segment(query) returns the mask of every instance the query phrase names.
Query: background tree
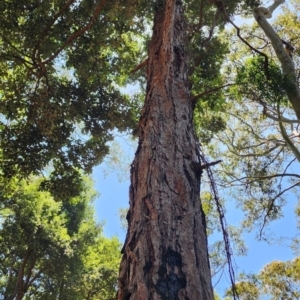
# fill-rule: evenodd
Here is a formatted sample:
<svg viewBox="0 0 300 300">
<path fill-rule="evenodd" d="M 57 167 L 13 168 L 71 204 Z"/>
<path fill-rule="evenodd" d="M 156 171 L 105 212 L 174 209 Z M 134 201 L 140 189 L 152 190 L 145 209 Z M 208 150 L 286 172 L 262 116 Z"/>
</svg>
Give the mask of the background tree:
<svg viewBox="0 0 300 300">
<path fill-rule="evenodd" d="M 0 37 L 1 89 L 1 141 L 2 171 L 7 177 L 19 173 L 26 175 L 40 171 L 51 162 L 54 162 L 54 168 L 60 172 L 73 166 L 90 172 L 94 165 L 99 163 L 108 150 L 106 143 L 111 139 L 114 128 L 123 131 L 135 128 L 135 117 L 130 100 L 120 93 L 116 85 L 122 83 L 124 74 L 139 51 L 135 38 L 144 28 L 142 23 L 132 23 L 132 15 L 123 12 L 122 5 L 117 1 L 62 1 L 9 1 L 1 2 L 0 7 L 2 13 L 0 19 L 1 33 Z"/>
<path fill-rule="evenodd" d="M 273 46 L 259 26 L 248 24 L 237 28 L 224 35 L 225 40 L 230 41 L 231 47 L 230 53 L 226 58 L 224 66 L 226 73 L 224 84 L 229 86 L 225 91 L 226 99 L 217 113 L 208 111 L 207 116 L 220 116 L 222 123 L 215 129 L 211 125 L 212 131 L 202 126 L 201 133 L 208 140 L 202 139 L 203 143 L 213 141 L 209 144 L 205 144 L 206 151 L 215 159 L 223 158 L 223 163 L 215 167 L 218 186 L 222 189 L 226 202 L 235 197 L 238 211 L 244 215 L 241 228 L 251 231 L 257 226 L 257 237 L 268 241 L 272 239 L 265 230 L 267 225 L 283 216 L 284 205 L 292 201 L 290 197 L 294 195 L 298 197 L 299 178 L 297 153 L 299 148 L 298 139 L 298 128 L 299 122 L 285 89 L 291 89 L 291 83 L 287 80 L 288 76 L 284 73 L 282 63 L 278 61 Z M 292 57 L 295 73 L 299 72 L 298 41 L 298 31 L 299 17 L 297 13 L 300 1 L 291 1 L 285 6 L 280 14 L 272 23 L 272 27 L 283 41 L 280 46 L 284 49 L 286 41 L 295 47 Z M 262 293 L 257 294 L 257 290 L 261 291 L 262 287 L 251 280 L 241 280 L 237 285 L 237 290 L 241 299 L 262 299 Z M 297 233 L 293 236 L 295 230 L 291 228 L 287 234 L 293 250 L 299 251 L 299 241 Z M 282 294 L 273 299 L 296 298 L 298 290 L 294 289 L 295 293 Z M 222 265 L 224 261 L 224 256 L 213 260 L 217 267 Z M 269 285 L 269 292 L 264 292 L 270 296 L 272 289 L 276 290 L 274 282 L 274 286 Z M 266 73 L 265 54 L 268 58 L 268 73 Z M 296 203 L 296 219 L 299 215 L 298 206 Z M 261 56 L 248 45 L 263 53 Z M 214 206 L 210 211 L 217 211 Z M 297 89 L 299 84 L 299 78 L 297 78 Z M 293 283 L 290 288 L 293 292 Z"/>
<path fill-rule="evenodd" d="M 293 260 L 284 262 L 278 261 L 274 261 L 268 264 L 256 275 L 245 275 L 241 276 L 241 280 L 237 284 L 237 288 L 242 299 L 264 299 L 265 296 L 271 297 L 270 299 L 276 300 L 283 299 L 300 299 L 299 280 L 300 282 L 299 269 L 299 256 Z M 229 290 L 226 295 L 230 295 L 231 293 Z"/>
<path fill-rule="evenodd" d="M 243 223 L 244 228 L 252 229 L 254 225 L 258 226 L 258 236 L 266 238 L 263 230 L 270 221 L 280 218 L 282 214 L 282 208 L 291 192 L 297 194 L 297 187 L 299 183 L 299 177 L 296 170 L 298 163 L 298 121 L 293 107 L 286 92 L 290 87 L 290 83 L 285 80 L 288 76 L 281 70 L 282 64 L 277 60 L 273 47 L 261 29 L 255 24 L 238 28 L 239 34 L 243 40 L 236 36 L 236 28 L 233 32 L 225 34 L 224 38 L 231 41 L 231 52 L 227 57 L 225 66 L 227 83 L 236 83 L 226 90 L 227 99 L 223 106 L 224 112 L 219 112 L 220 118 L 226 122 L 226 129 L 213 132 L 213 142 L 206 147 L 213 158 L 223 157 L 223 163 L 218 166 L 218 182 L 220 187 L 227 189 L 228 195 L 236 197 L 238 207 L 246 214 Z M 290 41 L 298 50 L 298 41 L 295 37 L 299 32 L 296 9 L 300 1 L 292 1 L 275 20 L 272 25 L 277 34 L 285 41 Z M 297 73 L 299 69 L 299 60 L 296 49 L 293 58 L 294 69 Z M 261 55 L 249 48 L 249 44 L 263 54 Z M 268 59 L 268 70 L 266 75 L 265 62 L 266 55 Z"/>
<path fill-rule="evenodd" d="M 116 238 L 107 239 L 102 236 L 102 227 L 95 222 L 91 205 L 95 194 L 91 187 L 91 182 L 86 178 L 83 190 L 79 196 L 67 199 L 63 202 L 55 200 L 49 192 L 39 190 L 41 178 L 32 178 L 28 181 L 20 181 L 16 180 L 9 186 L 2 186 L 0 213 L 1 218 L 0 239 L 0 293 L 5 300 L 14 299 L 108 299 L 114 297 L 116 291 L 120 244 Z"/>
</svg>

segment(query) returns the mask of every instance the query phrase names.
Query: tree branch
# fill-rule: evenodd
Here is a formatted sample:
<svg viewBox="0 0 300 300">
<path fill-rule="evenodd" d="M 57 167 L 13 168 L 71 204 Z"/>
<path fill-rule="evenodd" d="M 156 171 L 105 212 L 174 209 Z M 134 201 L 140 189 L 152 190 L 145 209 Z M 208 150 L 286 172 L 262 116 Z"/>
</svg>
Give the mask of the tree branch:
<svg viewBox="0 0 300 300">
<path fill-rule="evenodd" d="M 74 41 L 74 40 L 80 36 L 85 32 L 88 31 L 96 20 L 96 19 L 100 13 L 105 4 L 106 4 L 107 0 L 102 0 L 101 4 L 100 2 L 93 14 L 91 21 L 86 26 L 79 30 L 69 37 L 65 43 L 53 54 L 48 58 L 46 60 L 42 61 L 42 64 L 47 64 L 49 63 L 59 55 L 61 51 Z"/>
<path fill-rule="evenodd" d="M 36 261 L 36 258 L 33 258 L 31 262 L 29 267 L 28 268 L 25 281 L 24 284 L 24 289 L 23 287 L 24 293 L 28 290 L 28 289 L 30 285 L 31 281 L 30 279 L 32 274 L 32 271 Z"/>
<path fill-rule="evenodd" d="M 269 202 L 268 209 L 265 216 L 264 217 L 263 223 L 262 227 L 260 231 L 260 237 L 262 236 L 262 232 L 267 222 L 267 218 L 268 218 L 271 211 L 274 206 L 274 204 L 275 200 L 284 194 L 284 193 L 297 186 L 299 186 L 300 182 L 298 182 L 296 183 L 282 191 L 278 194 Z"/>
<path fill-rule="evenodd" d="M 229 148 L 229 151 L 236 155 L 240 157 L 261 157 L 266 155 L 270 153 L 274 150 L 278 148 L 280 146 L 282 146 L 278 144 L 261 153 L 254 153 L 244 154 L 240 154 L 232 149 L 231 151 Z M 234 145 L 233 148 L 235 148 Z"/>
<path fill-rule="evenodd" d="M 138 65 L 133 69 L 130 71 L 130 74 L 135 73 L 139 70 L 146 66 L 148 63 L 148 57 L 147 59 L 143 61 L 143 62 Z"/>
<path fill-rule="evenodd" d="M 251 183 L 262 180 L 270 179 L 278 177 L 284 178 L 282 177 L 293 177 L 300 178 L 300 175 L 299 175 L 292 173 L 284 173 L 282 174 L 277 174 L 265 176 L 247 176 L 235 179 L 230 182 L 227 183 L 230 184 L 231 184 L 238 181 L 241 182 L 246 179 L 254 179 L 251 181 L 246 183 Z M 226 171 L 225 173 L 227 173 Z"/>
<path fill-rule="evenodd" d="M 292 124 L 297 123 L 299 124 L 299 120 L 291 120 L 283 117 L 281 118 L 277 118 L 269 113 L 268 112 L 266 107 L 264 107 L 263 114 L 264 115 L 269 118 L 277 122 Z"/>
<path fill-rule="evenodd" d="M 17 52 L 23 56 L 26 57 L 31 58 L 28 56 L 17 48 L 7 39 L 2 35 L 0 35 L 3 40 L 4 41 Z M 17 58 L 21 59 L 23 62 L 23 60 L 27 63 L 32 64 L 28 61 L 27 61 L 20 57 Z"/>
<path fill-rule="evenodd" d="M 36 54 L 37 51 L 45 37 L 48 35 L 49 31 L 53 25 L 56 21 L 70 5 L 74 3 L 77 0 L 69 0 L 61 9 L 58 13 L 55 14 L 52 20 L 51 20 L 43 31 L 33 50 L 32 54 L 32 58 L 33 62 L 35 62 Z"/>
<path fill-rule="evenodd" d="M 204 0 L 201 0 L 200 7 L 199 18 L 199 22 L 197 26 L 198 31 L 202 28 L 203 18 L 203 12 L 204 4 Z"/>
<path fill-rule="evenodd" d="M 246 122 L 243 118 L 237 115 L 230 112 L 228 112 L 229 115 L 235 118 L 236 118 L 243 124 L 250 128 L 252 134 L 259 140 L 267 141 L 266 140 L 266 139 L 258 135 L 250 124 Z"/>
<path fill-rule="evenodd" d="M 222 86 L 216 87 L 212 89 L 206 91 L 200 94 L 193 96 L 192 99 L 194 101 L 201 97 L 216 91 L 229 86 L 235 85 L 235 83 L 231 83 L 233 84 L 227 84 Z"/>
<path fill-rule="evenodd" d="M 300 153 L 288 136 L 284 127 L 282 124 L 283 123 L 279 121 L 278 124 L 279 124 L 279 128 L 283 138 L 285 141 L 287 145 L 293 153 L 298 161 L 300 162 Z M 279 104 L 277 108 L 278 114 L 279 118 L 280 116 Z"/>
<path fill-rule="evenodd" d="M 28 247 L 24 258 L 18 271 L 18 274 L 17 279 L 13 293 L 11 295 L 12 299 L 18 299 L 19 295 L 20 297 L 20 291 L 22 294 L 23 286 L 23 279 L 25 268 L 26 265 L 32 251 L 30 247 Z"/>
<path fill-rule="evenodd" d="M 254 17 L 258 24 L 262 29 L 271 42 L 273 48 L 279 61 L 280 61 L 283 74 L 287 80 L 285 90 L 288 98 L 293 108 L 298 119 L 300 120 L 300 92 L 297 81 L 297 77 L 293 60 L 285 50 L 283 45 L 282 40 L 277 34 L 273 28 L 266 19 L 271 17 L 273 12 L 280 4 L 284 3 L 284 0 L 275 0 L 273 4 L 267 9 L 264 7 L 258 7 L 254 9 L 253 13 Z"/>
<path fill-rule="evenodd" d="M 265 60 L 264 65 L 264 69 L 266 77 L 269 81 L 270 77 L 268 67 L 268 56 L 264 53 L 260 51 L 255 48 L 243 38 L 240 34 L 240 28 L 231 20 L 226 11 L 225 5 L 224 5 L 223 1 L 219 1 L 222 2 L 222 9 L 223 14 L 228 22 L 236 29 L 237 35 L 241 41 L 245 44 L 252 50 L 260 55 L 264 57 Z"/>
</svg>

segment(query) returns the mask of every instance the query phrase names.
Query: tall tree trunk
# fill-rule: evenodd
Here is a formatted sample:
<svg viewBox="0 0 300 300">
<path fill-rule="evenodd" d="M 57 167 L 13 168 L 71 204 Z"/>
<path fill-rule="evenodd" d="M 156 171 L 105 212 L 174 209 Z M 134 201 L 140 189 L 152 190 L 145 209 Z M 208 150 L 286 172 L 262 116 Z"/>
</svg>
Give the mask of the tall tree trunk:
<svg viewBox="0 0 300 300">
<path fill-rule="evenodd" d="M 162 0 L 157 7 L 154 23 L 153 36 L 149 49 L 147 77 L 148 82 L 146 99 L 139 126 L 139 144 L 131 170 L 130 209 L 127 217 L 129 227 L 123 251 L 123 256 L 120 269 L 118 300 L 170 299 L 211 300 L 213 296 L 208 256 L 205 220 L 200 204 L 199 195 L 200 178 L 198 149 L 192 122 L 193 108 L 187 77 L 186 53 L 184 49 L 185 41 L 185 21 L 183 20 L 182 0 Z"/>
</svg>

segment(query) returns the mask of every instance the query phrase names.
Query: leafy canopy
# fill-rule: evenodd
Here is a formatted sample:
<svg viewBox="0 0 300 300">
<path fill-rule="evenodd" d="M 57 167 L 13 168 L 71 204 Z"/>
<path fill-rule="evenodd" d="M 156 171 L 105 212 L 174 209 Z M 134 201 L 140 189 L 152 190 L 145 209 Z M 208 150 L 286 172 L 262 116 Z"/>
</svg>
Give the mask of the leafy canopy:
<svg viewBox="0 0 300 300">
<path fill-rule="evenodd" d="M 103 237 L 101 226 L 95 222 L 93 211 L 91 205 L 96 193 L 92 188 L 90 180 L 86 177 L 80 195 L 59 201 L 52 197 L 49 192 L 39 190 L 41 178 L 32 177 L 28 180 L 15 180 L 1 189 L 0 208 L 0 293 L 7 299 L 42 299 L 53 300 L 58 298 L 65 299 L 105 299 L 112 298 L 116 291 L 118 268 L 120 257 L 120 243 L 117 238 L 108 239 Z"/>
<path fill-rule="evenodd" d="M 1 71 L 0 96 L 1 105 L 0 112 L 1 165 L 4 176 L 12 176 L 17 173 L 26 175 L 40 171 L 52 161 L 57 169 L 73 166 L 90 172 L 94 165 L 99 163 L 108 150 L 106 143 L 112 139 L 113 130 L 125 131 L 135 128 L 136 117 L 130 99 L 119 92 L 117 85 L 124 83 L 124 76 L 133 64 L 140 50 L 136 38 L 144 28 L 142 23 L 133 23 L 134 5 L 131 13 L 124 13 L 122 3 L 118 1 L 69 0 L 43 1 L 32 0 L 28 1 L 10 0 L 0 2 L 1 15 L 0 20 L 1 31 L 0 38 L 0 67 Z"/>
</svg>

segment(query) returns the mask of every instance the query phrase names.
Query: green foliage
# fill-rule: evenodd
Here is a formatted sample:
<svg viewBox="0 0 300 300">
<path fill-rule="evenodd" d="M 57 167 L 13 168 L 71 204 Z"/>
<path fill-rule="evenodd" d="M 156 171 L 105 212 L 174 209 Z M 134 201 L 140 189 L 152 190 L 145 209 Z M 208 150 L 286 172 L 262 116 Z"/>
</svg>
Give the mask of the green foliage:
<svg viewBox="0 0 300 300">
<path fill-rule="evenodd" d="M 192 88 L 193 95 L 203 94 L 196 106 L 196 112 L 202 108 L 205 107 L 204 103 L 211 109 L 215 111 L 219 110 L 220 106 L 219 102 L 223 103 L 224 101 L 222 90 L 216 91 L 213 93 L 204 93 L 212 89 L 223 85 L 223 80 L 220 71 L 221 66 L 225 57 L 228 52 L 228 44 L 219 37 L 218 36 L 214 37 L 207 36 L 202 32 L 195 33 L 191 39 L 191 51 L 193 54 L 193 59 L 191 62 L 191 74 L 190 79 L 193 83 Z"/>
<path fill-rule="evenodd" d="M 238 12 L 240 15 L 241 13 L 243 17 L 247 17 L 251 15 L 252 16 L 253 9 L 256 7 L 260 6 L 262 1 L 258 0 L 247 0 L 245 1 L 241 1 L 239 4 L 238 8 Z"/>
<path fill-rule="evenodd" d="M 61 201 L 69 199 L 80 195 L 84 188 L 84 184 L 82 181 L 82 175 L 77 169 L 65 166 L 60 168 L 56 167 L 52 173 L 50 174 L 49 178 L 42 180 L 40 184 L 40 189 L 43 190 L 49 191 L 56 201 Z"/>
<path fill-rule="evenodd" d="M 41 170 L 54 158 L 64 165 L 70 165 L 90 171 L 95 164 L 99 163 L 108 151 L 107 142 L 112 139 L 111 131 L 116 128 L 121 131 L 129 130 L 135 127 L 135 116 L 130 107 L 130 101 L 118 91 L 116 84 L 122 84 L 128 69 L 135 64 L 135 57 L 140 52 L 135 36 L 144 29 L 141 23 L 132 23 L 134 8 L 126 13 L 122 9 L 122 4 L 117 1 L 109 2 L 103 7 L 101 0 L 98 4 L 90 0 L 77 2 L 69 0 L 68 5 L 63 0 L 49 1 L 24 1 L 10 0 L 0 2 L 1 15 L 0 20 L 1 31 L 0 40 L 0 58 L 1 74 L 0 95 L 1 107 L 0 131 L 2 155 L 2 169 L 6 176 L 11 176 L 17 173 L 26 175 Z"/>
<path fill-rule="evenodd" d="M 28 181 L 12 179 L 1 186 L 0 205 L 0 293 L 7 299 L 17 299 L 17 297 L 52 300 L 57 299 L 103 299 L 112 298 L 116 291 L 118 265 L 120 258 L 120 243 L 116 238 L 108 239 L 103 237 L 101 227 L 95 223 L 91 202 L 95 196 L 95 192 L 92 188 L 92 183 L 88 178 L 84 177 L 80 194 L 61 201 L 54 199 L 49 192 L 40 190 L 40 178 L 31 177 Z"/>
<path fill-rule="evenodd" d="M 262 283 L 264 293 L 272 294 L 274 300 L 285 299 L 298 299 L 300 296 L 300 258 L 298 257 L 293 260 L 285 262 L 275 261 L 265 266 L 261 272 L 260 271 L 259 277 Z"/>
<path fill-rule="evenodd" d="M 248 23 L 240 27 L 239 35 L 252 46 L 268 56 L 268 68 L 266 68 L 264 56 L 253 56 L 253 51 L 236 36 L 236 29 L 223 34 L 230 45 L 230 52 L 226 57 L 222 69 L 224 84 L 235 84 L 225 90 L 226 98 L 222 112 L 213 112 L 214 117 L 219 116 L 226 121 L 226 127 L 210 135 L 203 131 L 205 120 L 195 120 L 202 138 L 208 136 L 209 144 L 202 143 L 212 160 L 222 159 L 222 164 L 214 167 L 216 182 L 225 194 L 224 198 L 236 199 L 236 208 L 241 215 L 240 228 L 246 230 L 258 229 L 257 234 L 258 239 L 268 239 L 266 228 L 270 223 L 283 217 L 284 207 L 292 193 L 299 198 L 299 177 L 294 168 L 297 164 L 296 155 L 300 145 L 298 135 L 298 124 L 293 110 L 287 97 L 286 91 L 292 88 L 288 78 L 284 76 L 277 61 L 272 45 L 257 25 Z M 297 51 L 299 44 L 299 17 L 296 12 L 298 11 L 294 2 L 284 8 L 277 20 L 272 19 L 272 26 L 283 40 L 290 41 Z M 293 59 L 297 74 L 300 65 L 298 56 L 295 52 Z M 286 132 L 290 145 L 282 132 Z M 209 116 L 208 108 L 204 115 Z M 296 150 L 294 152 L 290 143 Z M 284 121 L 279 123 L 279 119 Z"/>
<path fill-rule="evenodd" d="M 251 282 L 247 282 L 241 281 L 236 284 L 236 289 L 240 299 L 243 300 L 258 300 L 259 298 L 258 299 L 259 292 L 257 287 Z M 226 292 L 226 296 L 232 296 L 232 292 L 233 291 L 229 290 Z"/>
<path fill-rule="evenodd" d="M 191 68 L 191 74 L 190 78 L 192 82 L 192 91 L 194 95 L 201 96 L 195 101 L 194 122 L 197 134 L 201 142 L 206 144 L 210 142 L 215 133 L 225 129 L 226 120 L 218 113 L 226 109 L 226 105 L 223 88 L 218 88 L 225 84 L 220 73 L 220 68 L 225 57 L 228 51 L 228 44 L 218 37 L 214 37 L 210 38 L 203 36 L 203 33 L 196 33 L 192 39 L 192 51 L 194 59 Z"/>
<path fill-rule="evenodd" d="M 219 230 L 219 222 L 218 217 L 219 219 L 218 213 L 216 210 L 215 201 L 212 194 L 210 192 L 204 191 L 201 194 L 201 203 L 203 211 L 206 217 L 206 229 L 208 237 L 210 235 L 217 230 Z"/>
<path fill-rule="evenodd" d="M 285 90 L 287 87 L 288 82 L 282 74 L 280 67 L 278 66 L 272 61 L 269 62 L 268 66 L 265 65 L 265 61 L 263 57 L 259 56 L 255 56 L 254 58 L 247 59 L 245 63 L 237 72 L 236 82 L 240 87 L 245 94 L 245 90 L 251 88 L 255 90 L 259 96 L 267 102 L 274 103 L 279 103 L 287 105 L 287 101 L 285 97 Z"/>
<path fill-rule="evenodd" d="M 88 248 L 86 255 L 83 259 L 85 267 L 85 273 L 83 273 L 83 279 L 80 287 L 82 295 L 84 295 L 83 299 L 87 299 L 89 294 L 94 299 L 114 299 L 117 289 L 118 272 L 121 256 L 121 245 L 119 241 L 116 237 L 109 239 L 101 237 L 92 245 Z"/>
<path fill-rule="evenodd" d="M 278 261 L 274 261 L 268 264 L 260 271 L 258 275 L 250 275 L 240 274 L 240 281 L 235 284 L 241 300 L 254 300 L 265 299 L 266 295 L 270 299 L 276 300 L 287 299 L 299 299 L 300 295 L 300 272 L 299 274 L 300 266 L 300 258 L 298 257 L 293 260 L 284 262 Z M 227 297 L 231 295 L 231 292 L 229 289 L 226 293 Z"/>
<path fill-rule="evenodd" d="M 217 113 L 214 114 L 209 114 L 207 115 L 203 114 L 203 117 L 196 120 L 195 121 L 197 128 L 197 134 L 202 143 L 207 144 L 212 140 L 214 135 L 218 132 L 226 129 L 226 123 L 224 119 L 221 115 L 217 115 Z"/>
<path fill-rule="evenodd" d="M 221 300 L 220 296 L 214 293 L 214 300 Z"/>
</svg>

